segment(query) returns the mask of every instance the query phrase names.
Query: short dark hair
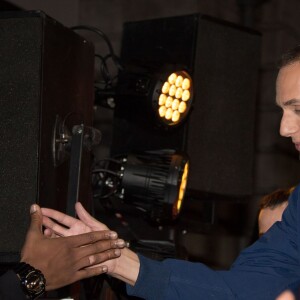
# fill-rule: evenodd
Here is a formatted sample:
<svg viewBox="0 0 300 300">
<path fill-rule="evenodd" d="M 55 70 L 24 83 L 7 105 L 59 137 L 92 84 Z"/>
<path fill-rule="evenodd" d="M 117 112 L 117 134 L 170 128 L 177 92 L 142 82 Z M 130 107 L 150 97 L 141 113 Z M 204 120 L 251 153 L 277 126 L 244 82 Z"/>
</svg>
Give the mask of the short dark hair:
<svg viewBox="0 0 300 300">
<path fill-rule="evenodd" d="M 283 53 L 278 64 L 279 69 L 280 69 L 297 61 L 300 63 L 300 45 L 298 45 L 293 48 L 290 49 Z"/>
<path fill-rule="evenodd" d="M 270 208 L 272 209 L 278 206 L 287 201 L 290 195 L 294 189 L 296 187 L 290 187 L 292 188 L 278 189 L 273 192 L 262 197 L 260 204 L 260 210 L 266 208 Z"/>
</svg>

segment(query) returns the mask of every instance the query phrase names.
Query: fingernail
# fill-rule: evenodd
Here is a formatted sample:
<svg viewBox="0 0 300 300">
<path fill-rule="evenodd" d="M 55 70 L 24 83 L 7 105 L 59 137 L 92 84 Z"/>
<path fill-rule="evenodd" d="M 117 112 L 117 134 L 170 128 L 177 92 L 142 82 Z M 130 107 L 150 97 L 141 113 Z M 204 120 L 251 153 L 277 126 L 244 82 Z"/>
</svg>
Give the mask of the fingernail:
<svg viewBox="0 0 300 300">
<path fill-rule="evenodd" d="M 89 261 L 90 265 L 94 264 L 96 260 L 94 255 L 90 255 L 92 256 L 89 256 Z"/>
<path fill-rule="evenodd" d="M 117 238 L 117 233 L 115 232 L 109 232 L 109 237 L 115 239 L 113 238 Z"/>
<path fill-rule="evenodd" d="M 102 270 L 105 274 L 108 270 L 108 267 L 107 266 L 103 266 L 102 269 Z"/>
<path fill-rule="evenodd" d="M 30 210 L 30 214 L 32 214 L 36 212 L 37 211 L 37 207 L 36 204 L 32 204 L 34 205 L 31 205 Z"/>
<path fill-rule="evenodd" d="M 124 240 L 120 239 L 118 239 L 115 243 L 116 246 L 120 247 L 124 247 L 125 245 L 125 244 Z"/>
<path fill-rule="evenodd" d="M 121 254 L 121 253 L 120 249 L 115 249 L 114 253 L 116 256 L 120 256 Z"/>
</svg>

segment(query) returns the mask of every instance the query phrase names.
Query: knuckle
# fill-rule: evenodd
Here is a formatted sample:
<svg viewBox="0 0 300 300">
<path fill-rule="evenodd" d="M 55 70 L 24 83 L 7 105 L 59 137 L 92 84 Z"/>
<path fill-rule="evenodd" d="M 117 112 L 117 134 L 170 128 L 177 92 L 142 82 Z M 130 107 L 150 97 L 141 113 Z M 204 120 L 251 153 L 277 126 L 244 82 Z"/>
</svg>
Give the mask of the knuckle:
<svg viewBox="0 0 300 300">
<path fill-rule="evenodd" d="M 114 249 L 115 248 L 117 247 L 117 241 L 113 240 L 115 241 L 110 241 L 110 248 Z"/>
<path fill-rule="evenodd" d="M 101 252 L 105 250 L 105 244 L 107 243 L 103 242 L 98 242 L 94 244 L 94 249 L 95 253 L 97 253 Z"/>
<path fill-rule="evenodd" d="M 103 252 L 94 256 L 93 259 L 93 263 L 90 264 L 97 264 L 102 263 L 109 260 L 113 259 L 119 256 L 119 255 L 115 253 L 115 250 L 108 250 L 110 251 Z M 91 258 L 90 261 L 91 263 Z"/>
<path fill-rule="evenodd" d="M 88 235 L 88 236 L 90 243 L 93 243 L 97 240 L 95 235 L 94 232 L 90 232 Z"/>
</svg>

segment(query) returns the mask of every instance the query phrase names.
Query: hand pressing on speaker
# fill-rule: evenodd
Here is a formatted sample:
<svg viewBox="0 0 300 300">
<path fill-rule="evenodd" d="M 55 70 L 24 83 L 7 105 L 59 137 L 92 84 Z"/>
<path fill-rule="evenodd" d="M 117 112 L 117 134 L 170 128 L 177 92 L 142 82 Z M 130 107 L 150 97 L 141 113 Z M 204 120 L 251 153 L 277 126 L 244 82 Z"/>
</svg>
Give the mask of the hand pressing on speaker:
<svg viewBox="0 0 300 300">
<path fill-rule="evenodd" d="M 117 238 L 117 234 L 105 228 L 100 228 L 96 231 L 81 230 L 82 234 L 74 236 L 55 238 L 46 237 L 42 232 L 42 222 L 43 218 L 41 210 L 39 206 L 35 204 L 31 208 L 31 222 L 21 254 L 21 261 L 26 263 L 41 271 L 45 277 L 46 281 L 46 290 L 52 290 L 72 283 L 79 280 L 107 272 L 108 268 L 104 262 L 113 258 L 120 256 L 120 249 L 125 245 L 124 241 Z M 96 267 L 88 268 L 94 265 Z"/>
</svg>

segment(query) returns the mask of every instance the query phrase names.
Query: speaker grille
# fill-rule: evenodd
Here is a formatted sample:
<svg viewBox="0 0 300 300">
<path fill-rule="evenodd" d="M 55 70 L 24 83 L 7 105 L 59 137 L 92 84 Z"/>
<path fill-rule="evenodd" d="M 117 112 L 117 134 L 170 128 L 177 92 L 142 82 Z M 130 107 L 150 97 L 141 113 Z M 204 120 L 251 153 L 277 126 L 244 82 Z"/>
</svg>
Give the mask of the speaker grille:
<svg viewBox="0 0 300 300">
<path fill-rule="evenodd" d="M 69 165 L 68 161 L 55 169 L 52 157 L 52 142 L 54 125 L 57 114 L 63 119 L 70 111 L 73 115 L 65 122 L 68 127 L 81 122 L 90 127 L 92 122 L 93 94 L 94 50 L 92 45 L 76 34 L 41 12 L 13 12 L 9 13 L 0 13 L 0 101 L 1 108 L 0 129 L 1 134 L 0 147 L 0 221 L 0 260 L 5 262 L 16 261 L 23 243 L 29 220 L 29 208 L 31 204 L 36 202 L 43 206 L 51 207 L 62 210 L 66 207 Z M 80 187 L 80 194 L 82 199 L 88 199 L 91 194 L 90 190 L 88 153 L 84 153 L 82 172 L 85 179 Z"/>
<path fill-rule="evenodd" d="M 42 20 L 38 18 L 24 19 L 0 19 L 0 88 L 1 118 L 0 125 L 1 139 L 0 143 L 1 159 L 1 171 L 0 175 L 1 189 L 1 205 L 0 209 L 2 218 L 0 227 L 1 245 L 1 252 L 18 252 L 23 241 L 21 237 L 27 227 L 29 213 L 26 207 L 37 200 L 38 186 L 37 187 L 38 177 L 39 133 L 40 92 L 42 29 Z"/>
<path fill-rule="evenodd" d="M 136 150 L 148 150 L 164 148 L 172 148 L 178 150 L 186 151 L 190 158 L 190 170 L 188 186 L 188 193 L 196 198 L 205 193 L 210 193 L 229 196 L 246 196 L 251 195 L 253 186 L 254 126 L 255 118 L 256 90 L 260 52 L 260 35 L 256 32 L 199 14 L 125 23 L 123 34 L 121 57 L 125 67 L 139 66 L 157 72 L 161 67 L 173 65 L 175 70 L 179 67 L 187 70 L 192 75 L 194 83 L 194 102 L 190 116 L 184 124 L 173 130 L 166 131 L 160 130 L 148 124 L 146 119 L 142 122 L 135 121 L 133 117 L 136 112 L 136 106 L 132 105 L 130 97 L 122 96 L 116 107 L 114 120 L 113 141 L 111 150 L 112 154 L 120 154 Z"/>
</svg>

